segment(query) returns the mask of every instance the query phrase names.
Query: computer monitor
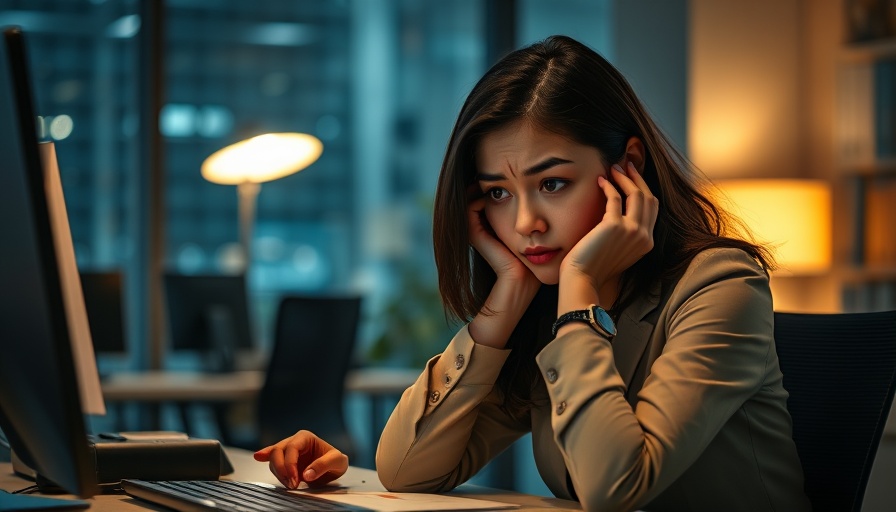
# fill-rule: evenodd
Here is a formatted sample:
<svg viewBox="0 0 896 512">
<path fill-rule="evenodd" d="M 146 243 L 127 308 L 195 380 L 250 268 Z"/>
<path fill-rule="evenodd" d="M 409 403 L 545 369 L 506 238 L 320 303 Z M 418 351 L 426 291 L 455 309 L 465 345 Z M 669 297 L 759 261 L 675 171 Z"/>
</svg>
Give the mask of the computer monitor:
<svg viewBox="0 0 896 512">
<path fill-rule="evenodd" d="M 43 166 L 38 146 L 37 130 L 23 35 L 19 28 L 4 28 L 0 51 L 0 202 L 0 238 L 3 244 L 3 263 L 0 267 L 0 355 L 0 425 L 16 455 L 27 465 L 69 493 L 88 498 L 98 492 L 97 478 L 90 461 L 88 441 L 73 347 L 71 314 L 76 309 L 68 308 L 64 270 L 74 268 L 74 254 L 58 251 L 58 238 L 67 234 L 54 231 Z M 5 507 L 16 509 L 15 500 L 27 500 L 31 496 L 7 495 L 0 497 Z M 59 261 L 60 254 L 69 257 L 71 261 Z"/>
<path fill-rule="evenodd" d="M 207 371 L 233 371 L 237 352 L 253 348 L 252 334 L 245 277 L 241 274 L 237 275 L 185 274 L 167 272 L 162 276 L 166 300 L 170 340 L 170 348 L 175 351 L 196 351 L 204 356 Z"/>
<path fill-rule="evenodd" d="M 123 355 L 127 353 L 127 349 L 123 303 L 123 277 L 121 271 L 109 270 L 81 270 L 80 275 L 82 288 L 94 351 L 98 354 Z"/>
</svg>

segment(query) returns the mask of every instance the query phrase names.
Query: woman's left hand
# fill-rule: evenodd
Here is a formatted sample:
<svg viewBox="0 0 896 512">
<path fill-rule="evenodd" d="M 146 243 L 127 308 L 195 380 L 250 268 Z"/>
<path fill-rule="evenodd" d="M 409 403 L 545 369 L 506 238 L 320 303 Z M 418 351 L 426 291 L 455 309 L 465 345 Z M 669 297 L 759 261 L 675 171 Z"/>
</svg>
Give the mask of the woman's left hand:
<svg viewBox="0 0 896 512">
<path fill-rule="evenodd" d="M 598 178 L 598 183 L 607 198 L 606 210 L 602 219 L 589 233 L 584 236 L 566 256 L 561 264 L 560 287 L 562 292 L 565 283 L 588 281 L 596 294 L 608 280 L 617 277 L 653 248 L 653 232 L 659 209 L 659 202 L 631 162 L 627 164 L 627 173 L 617 164 L 610 170 L 613 180 L 625 196 L 625 213 L 623 214 L 623 198 L 611 182 L 602 176 Z"/>
</svg>

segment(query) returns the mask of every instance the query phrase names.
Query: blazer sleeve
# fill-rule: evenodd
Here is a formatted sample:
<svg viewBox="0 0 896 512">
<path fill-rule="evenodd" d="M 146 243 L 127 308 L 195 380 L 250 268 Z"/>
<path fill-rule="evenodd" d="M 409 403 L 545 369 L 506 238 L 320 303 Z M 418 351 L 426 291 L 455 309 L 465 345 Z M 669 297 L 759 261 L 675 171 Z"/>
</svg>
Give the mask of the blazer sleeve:
<svg viewBox="0 0 896 512">
<path fill-rule="evenodd" d="M 509 354 L 509 350 L 497 349 L 474 343 L 465 325 L 455 336 L 443 353 L 432 358 L 416 382 L 405 391 L 389 419 L 380 438 L 376 454 L 376 469 L 381 482 L 388 490 L 410 492 L 440 492 L 450 490 L 472 477 L 491 459 L 529 431 L 528 418 L 514 418 L 500 407 L 499 394 L 494 389 L 498 375 Z"/>
<path fill-rule="evenodd" d="M 699 253 L 676 286 L 659 319 L 654 337 L 665 336 L 665 345 L 643 385 L 634 408 L 624 397 L 625 385 L 616 368 L 610 341 L 590 330 L 576 330 L 555 339 L 536 357 L 543 376 L 550 370 L 555 382 L 546 381 L 552 405 L 552 425 L 556 442 L 562 452 L 576 492 L 586 510 L 631 510 L 643 506 L 679 477 L 692 464 L 729 419 L 763 384 L 773 343 L 773 315 L 767 274 L 745 252 L 725 249 Z"/>
</svg>

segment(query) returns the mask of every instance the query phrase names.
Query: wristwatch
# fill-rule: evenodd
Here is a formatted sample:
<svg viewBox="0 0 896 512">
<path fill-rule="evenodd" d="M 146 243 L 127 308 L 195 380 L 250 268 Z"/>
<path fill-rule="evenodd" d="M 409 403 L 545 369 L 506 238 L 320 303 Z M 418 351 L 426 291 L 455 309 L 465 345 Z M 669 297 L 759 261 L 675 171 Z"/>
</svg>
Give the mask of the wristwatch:
<svg viewBox="0 0 896 512">
<path fill-rule="evenodd" d="M 616 327 L 611 317 L 602 307 L 592 304 L 587 309 L 568 312 L 561 315 L 553 325 L 552 334 L 556 336 L 558 329 L 566 323 L 575 321 L 587 323 L 597 332 L 610 340 L 616 335 Z"/>
</svg>

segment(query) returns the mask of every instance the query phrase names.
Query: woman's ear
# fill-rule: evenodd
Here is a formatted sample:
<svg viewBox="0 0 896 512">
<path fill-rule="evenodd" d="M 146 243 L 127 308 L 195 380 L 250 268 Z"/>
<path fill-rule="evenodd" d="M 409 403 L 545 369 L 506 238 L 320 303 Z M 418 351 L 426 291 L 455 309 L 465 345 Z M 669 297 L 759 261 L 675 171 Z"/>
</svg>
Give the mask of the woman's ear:
<svg viewBox="0 0 896 512">
<path fill-rule="evenodd" d="M 639 174 L 643 174 L 644 166 L 646 157 L 644 145 L 640 138 L 632 136 L 628 140 L 626 146 L 625 154 L 621 165 L 625 168 L 627 163 L 630 162 L 635 166 Z"/>
</svg>

